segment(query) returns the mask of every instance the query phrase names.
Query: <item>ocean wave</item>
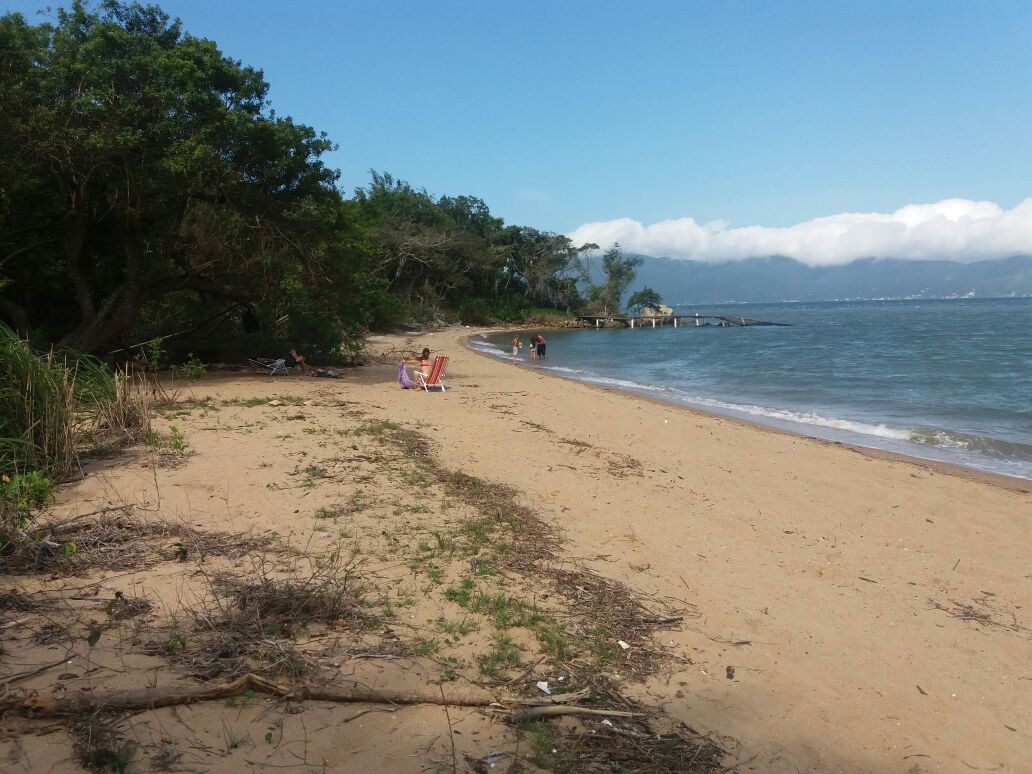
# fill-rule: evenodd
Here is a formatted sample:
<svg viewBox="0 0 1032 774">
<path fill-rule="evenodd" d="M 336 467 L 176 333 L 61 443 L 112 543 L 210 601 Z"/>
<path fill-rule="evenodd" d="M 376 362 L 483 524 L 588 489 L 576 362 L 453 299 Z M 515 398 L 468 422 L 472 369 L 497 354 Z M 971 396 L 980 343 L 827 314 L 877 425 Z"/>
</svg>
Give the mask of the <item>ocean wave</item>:
<svg viewBox="0 0 1032 774">
<path fill-rule="evenodd" d="M 967 452 L 974 452 L 997 459 L 1009 460 L 1032 461 L 1032 445 L 1007 441 L 985 436 L 931 428 L 918 428 L 913 431 L 909 440 L 915 443 Z"/>
</svg>

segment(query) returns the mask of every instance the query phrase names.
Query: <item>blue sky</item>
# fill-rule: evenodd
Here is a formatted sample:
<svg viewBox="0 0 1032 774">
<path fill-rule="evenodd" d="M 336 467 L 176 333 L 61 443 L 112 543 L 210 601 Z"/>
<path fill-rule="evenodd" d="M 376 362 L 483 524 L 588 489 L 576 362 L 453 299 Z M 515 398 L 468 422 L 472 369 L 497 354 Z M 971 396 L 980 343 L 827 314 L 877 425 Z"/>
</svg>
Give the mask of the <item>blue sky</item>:
<svg viewBox="0 0 1032 774">
<path fill-rule="evenodd" d="M 275 110 L 326 132 L 341 146 L 329 162 L 342 170 L 345 189 L 366 183 L 368 168 L 389 172 L 433 193 L 480 195 L 506 221 L 567 233 L 588 222 L 624 219 L 647 224 L 673 219 L 780 228 L 843 212 L 892 212 L 906 205 L 947 199 L 988 200 L 1009 211 L 1032 193 L 1032 2 L 734 2 L 472 1 L 468 2 L 168 0 L 159 4 L 193 34 L 214 39 L 225 53 L 264 70 Z M 6 0 L 6 8 L 32 15 L 50 2 Z"/>
</svg>

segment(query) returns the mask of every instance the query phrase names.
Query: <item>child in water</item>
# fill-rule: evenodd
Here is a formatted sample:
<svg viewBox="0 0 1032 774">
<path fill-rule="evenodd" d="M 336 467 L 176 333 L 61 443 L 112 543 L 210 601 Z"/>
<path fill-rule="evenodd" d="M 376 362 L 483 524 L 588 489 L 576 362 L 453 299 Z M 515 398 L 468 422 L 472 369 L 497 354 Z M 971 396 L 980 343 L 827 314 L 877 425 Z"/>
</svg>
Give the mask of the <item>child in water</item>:
<svg viewBox="0 0 1032 774">
<path fill-rule="evenodd" d="M 518 335 L 513 338 L 512 343 L 512 354 L 513 358 L 517 358 L 520 350 L 522 347 L 522 343 Z"/>
</svg>

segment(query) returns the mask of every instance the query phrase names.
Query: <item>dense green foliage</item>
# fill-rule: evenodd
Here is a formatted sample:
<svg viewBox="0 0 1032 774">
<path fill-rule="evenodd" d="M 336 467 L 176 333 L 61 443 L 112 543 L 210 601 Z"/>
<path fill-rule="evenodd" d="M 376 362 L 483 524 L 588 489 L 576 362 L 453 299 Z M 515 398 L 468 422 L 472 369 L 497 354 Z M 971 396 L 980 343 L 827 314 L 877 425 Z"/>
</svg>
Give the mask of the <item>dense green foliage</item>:
<svg viewBox="0 0 1032 774">
<path fill-rule="evenodd" d="M 345 355 L 357 348 L 361 330 L 407 318 L 513 319 L 532 306 L 568 310 L 579 304 L 580 251 L 562 236 L 502 223 L 476 196 L 434 197 L 388 175 L 374 172 L 370 183 L 348 198 L 338 186 L 338 174 L 321 160 L 334 146 L 325 135 L 270 110 L 263 73 L 225 56 L 213 42 L 191 36 L 157 7 L 106 0 L 94 7 L 78 2 L 56 12 L 55 23 L 31 24 L 18 13 L 0 16 L 0 291 L 0 317 L 40 346 L 54 344 L 91 352 L 108 352 L 176 333 L 166 349 L 176 360 L 192 350 L 205 359 L 234 354 L 281 354 L 288 342 L 319 356 Z"/>
<path fill-rule="evenodd" d="M 50 499 L 52 490 L 52 483 L 36 470 L 25 474 L 0 475 L 0 554 L 2 554 L 19 538 L 21 533 L 38 512 L 46 506 Z"/>
</svg>

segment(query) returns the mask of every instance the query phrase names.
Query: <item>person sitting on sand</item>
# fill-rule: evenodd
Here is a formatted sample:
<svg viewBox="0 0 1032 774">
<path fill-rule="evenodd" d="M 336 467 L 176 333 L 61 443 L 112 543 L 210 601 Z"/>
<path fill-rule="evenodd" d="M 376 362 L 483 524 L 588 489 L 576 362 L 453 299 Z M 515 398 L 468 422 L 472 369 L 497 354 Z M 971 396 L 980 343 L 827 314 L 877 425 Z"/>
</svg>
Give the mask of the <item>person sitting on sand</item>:
<svg viewBox="0 0 1032 774">
<path fill-rule="evenodd" d="M 299 354 L 296 350 L 293 345 L 291 345 L 287 356 L 285 359 L 285 364 L 289 369 L 299 365 L 302 374 L 307 375 L 309 366 L 307 365 L 305 357 Z"/>
</svg>

